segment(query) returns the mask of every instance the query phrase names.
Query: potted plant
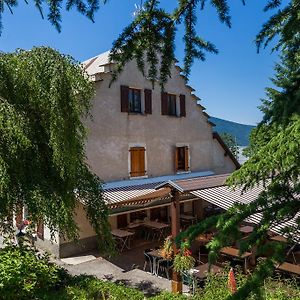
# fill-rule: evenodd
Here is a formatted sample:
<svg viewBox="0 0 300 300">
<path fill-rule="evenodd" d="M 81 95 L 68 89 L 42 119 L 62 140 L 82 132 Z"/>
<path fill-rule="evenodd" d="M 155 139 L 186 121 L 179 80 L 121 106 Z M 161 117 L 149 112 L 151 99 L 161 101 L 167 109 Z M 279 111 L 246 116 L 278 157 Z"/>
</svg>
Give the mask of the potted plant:
<svg viewBox="0 0 300 300">
<path fill-rule="evenodd" d="M 162 257 L 162 258 L 167 259 L 172 259 L 174 254 L 173 247 L 172 238 L 173 237 L 169 236 L 165 239 L 163 246 L 160 248 L 159 253 Z"/>
<path fill-rule="evenodd" d="M 184 242 L 183 242 L 180 249 L 176 255 L 175 256 L 173 264 L 173 269 L 177 272 L 181 272 L 179 273 L 185 272 L 191 269 L 192 269 L 195 264 L 195 260 L 190 249 L 189 250 L 190 246 L 187 240 Z"/>
</svg>

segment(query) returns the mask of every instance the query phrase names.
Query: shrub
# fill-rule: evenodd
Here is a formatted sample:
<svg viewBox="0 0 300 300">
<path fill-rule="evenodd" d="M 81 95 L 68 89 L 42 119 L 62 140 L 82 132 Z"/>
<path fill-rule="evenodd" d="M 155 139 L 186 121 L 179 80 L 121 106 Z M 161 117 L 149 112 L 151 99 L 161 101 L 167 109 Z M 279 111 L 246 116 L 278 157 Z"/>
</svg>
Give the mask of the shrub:
<svg viewBox="0 0 300 300">
<path fill-rule="evenodd" d="M 96 299 L 104 299 L 106 300 L 111 299 L 115 299 L 119 300 L 123 299 L 138 300 L 144 300 L 144 294 L 136 289 L 126 287 L 122 284 L 118 284 L 107 281 L 101 281 L 96 278 L 91 276 L 81 275 L 73 278 L 69 283 L 67 289 L 67 293 L 70 298 L 68 298 L 73 300 Z"/>
<path fill-rule="evenodd" d="M 0 297 L 3 299 L 35 299 L 36 293 L 41 290 L 46 291 L 54 288 L 62 282 L 62 274 L 63 272 L 60 268 L 53 264 L 49 263 L 48 257 L 39 255 L 39 258 L 34 250 L 24 249 L 14 246 L 8 246 L 0 250 Z"/>
</svg>

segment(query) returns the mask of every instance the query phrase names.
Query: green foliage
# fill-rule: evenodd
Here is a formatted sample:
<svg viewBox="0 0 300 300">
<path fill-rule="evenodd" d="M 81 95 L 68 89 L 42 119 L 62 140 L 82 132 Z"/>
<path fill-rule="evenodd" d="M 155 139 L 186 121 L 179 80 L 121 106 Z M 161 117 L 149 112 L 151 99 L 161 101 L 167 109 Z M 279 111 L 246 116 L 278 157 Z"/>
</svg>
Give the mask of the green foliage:
<svg viewBox="0 0 300 300">
<path fill-rule="evenodd" d="M 31 250 L 22 249 L 15 247 L 8 247 L 0 250 L 0 299 L 34 299 L 37 292 L 43 290 L 44 293 L 54 288 L 56 288 L 62 283 L 62 270 L 54 264 L 50 264 L 46 256 L 36 255 L 38 254 Z"/>
<path fill-rule="evenodd" d="M 257 297 L 262 297 L 260 288 L 268 276 L 274 272 L 275 265 L 285 260 L 286 254 L 284 245 L 276 243 L 266 245 L 265 241 L 269 230 L 276 227 L 279 233 L 287 237 L 290 244 L 299 243 L 300 219 L 299 185 L 300 163 L 299 151 L 300 145 L 300 46 L 299 40 L 300 32 L 300 26 L 293 27 L 289 32 L 295 36 L 286 36 L 288 28 L 294 23 L 289 19 L 295 15 L 288 17 L 287 21 L 282 23 L 269 25 L 281 28 L 278 32 L 281 37 L 279 44 L 282 49 L 281 62 L 275 66 L 276 75 L 273 81 L 275 87 L 266 89 L 267 98 L 263 100 L 261 108 L 264 114 L 263 122 L 251 133 L 250 145 L 247 151 L 250 158 L 243 166 L 230 177 L 227 183 L 233 187 L 242 186 L 244 191 L 253 188 L 258 185 L 263 186 L 264 190 L 255 201 L 248 204 L 237 204 L 217 218 L 212 217 L 199 224 L 192 227 L 180 235 L 176 242 L 180 243 L 180 239 L 187 238 L 191 240 L 198 234 L 204 232 L 210 228 L 216 228 L 218 232 L 209 245 L 210 252 L 209 257 L 210 261 L 214 261 L 217 257 L 220 248 L 238 241 L 241 254 L 256 247 L 258 255 L 266 253 L 266 247 L 271 247 L 273 253 L 266 260 L 259 264 L 253 274 L 238 291 L 233 299 L 245 299 L 250 297 L 250 291 L 256 292 Z M 241 240 L 241 234 L 238 230 L 239 225 L 252 215 L 260 216 L 260 222 L 252 233 L 245 239 Z M 291 1 L 294 7 L 289 13 L 295 10 L 299 19 L 299 1 Z M 274 31 L 269 31 L 269 38 L 273 38 Z"/>
<path fill-rule="evenodd" d="M 153 84 L 157 79 L 163 87 L 170 75 L 171 64 L 174 60 L 176 30 L 183 27 L 184 31 L 183 41 L 185 46 L 185 50 L 183 74 L 188 78 L 194 59 L 204 60 L 206 52 L 219 53 L 212 43 L 205 40 L 198 35 L 196 29 L 198 11 L 204 9 L 208 0 L 175 0 L 175 8 L 169 12 L 164 9 L 158 0 L 145 0 L 144 4 L 135 14 L 135 19 L 123 31 L 114 43 L 111 57 L 118 65 L 113 76 L 112 81 L 121 72 L 125 64 L 132 59 L 136 59 L 138 67 L 144 75 L 150 78 Z M 265 46 L 279 34 L 279 41 L 276 45 L 276 50 L 292 40 L 295 45 L 300 44 L 297 34 L 300 23 L 299 11 L 300 1 L 296 0 L 283 1 L 279 0 L 267 0 L 264 11 L 280 8 L 265 24 L 256 38 L 257 47 Z M 34 0 L 35 6 L 44 18 L 43 9 L 48 8 L 47 19 L 60 31 L 61 29 L 61 12 L 63 5 L 63 1 L 49 0 Z M 75 7 L 78 12 L 84 15 L 94 22 L 94 13 L 99 9 L 101 2 L 105 4 L 108 0 L 75 0 L 67 0 L 65 7 L 67 11 Z M 210 0 L 210 5 L 216 9 L 220 21 L 231 28 L 229 0 Z M 18 0 L 0 0 L 0 34 L 2 26 L 1 18 L 5 5 L 9 11 L 13 12 L 13 8 L 18 5 Z M 145 73 L 144 59 L 148 62 L 149 67 Z M 240 1 L 245 4 L 245 0 Z"/>
<path fill-rule="evenodd" d="M 67 288 L 68 296 L 72 299 L 118 299 L 125 299 L 140 300 L 144 299 L 143 293 L 135 289 L 126 287 L 121 284 L 116 284 L 111 282 L 105 281 L 101 281 L 93 277 L 87 276 L 79 276 L 72 279 L 69 283 Z"/>
<path fill-rule="evenodd" d="M 29 299 L 50 300 L 54 299 L 61 300 L 66 300 L 115 299 L 122 299 L 142 300 L 146 298 L 141 291 L 118 284 L 112 282 L 99 280 L 92 276 L 83 275 L 72 277 L 62 269 L 50 263 L 47 256 L 43 256 L 30 249 L 22 249 L 15 247 L 7 247 L 0 251 L 0 299 Z M 225 268 L 221 274 L 209 276 L 206 281 L 203 289 L 198 289 L 194 297 L 189 297 L 179 294 L 175 295 L 168 292 L 164 292 L 149 298 L 155 300 L 182 300 L 186 299 L 203 300 L 222 300 L 231 295 L 227 285 L 229 268 Z M 265 280 L 261 291 L 262 299 L 271 300 L 283 300 L 288 298 L 292 300 L 299 299 L 300 291 L 296 281 L 279 278 Z M 235 276 L 238 288 L 242 288 L 248 276 L 243 275 L 241 270 L 235 270 Z M 256 300 L 255 296 L 251 295 L 250 300 Z"/>
<path fill-rule="evenodd" d="M 94 93 L 92 84 L 86 77 L 78 63 L 68 56 L 62 55 L 53 49 L 42 47 L 26 51 L 20 50 L 10 54 L 0 53 L 0 60 L 0 198 L 0 225 L 9 220 L 13 212 L 17 214 L 19 208 L 27 206 L 29 214 L 29 219 L 36 224 L 41 220 L 50 228 L 52 235 L 57 231 L 69 238 L 73 239 L 77 237 L 77 226 L 74 221 L 74 212 L 79 200 L 84 203 L 87 216 L 101 240 L 101 245 L 108 249 L 112 246 L 108 221 L 108 211 L 103 200 L 100 179 L 90 171 L 85 161 L 84 144 L 87 132 L 81 120 L 87 117 L 90 106 L 90 100 Z"/>
<path fill-rule="evenodd" d="M 238 147 L 237 143 L 235 139 L 231 134 L 227 133 L 221 133 L 220 135 L 222 139 L 230 150 L 235 157 L 237 157 L 238 153 Z"/>
</svg>

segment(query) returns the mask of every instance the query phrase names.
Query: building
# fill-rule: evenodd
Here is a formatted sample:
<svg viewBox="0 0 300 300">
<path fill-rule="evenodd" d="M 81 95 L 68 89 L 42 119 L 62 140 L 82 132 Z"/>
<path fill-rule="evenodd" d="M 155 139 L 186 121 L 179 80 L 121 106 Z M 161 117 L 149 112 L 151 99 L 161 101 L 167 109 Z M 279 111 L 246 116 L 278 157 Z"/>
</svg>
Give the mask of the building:
<svg viewBox="0 0 300 300">
<path fill-rule="evenodd" d="M 88 138 L 86 144 L 87 161 L 93 172 L 97 174 L 104 182 L 106 200 L 111 212 L 110 221 L 112 229 L 124 227 L 133 220 L 142 218 L 159 219 L 168 222 L 169 218 L 168 203 L 170 199 L 167 190 L 155 191 L 156 186 L 168 180 L 186 179 L 221 174 L 230 173 L 240 166 L 221 139 L 213 130 L 213 126 L 194 92 L 193 88 L 187 85 L 180 68 L 174 64 L 171 71 L 172 76 L 166 84 L 163 93 L 158 83 L 152 88 L 152 83 L 139 72 L 134 61 L 128 63 L 118 78 L 110 87 L 111 73 L 115 65 L 109 62 L 109 51 L 83 62 L 84 69 L 94 82 L 96 93 L 92 103 L 91 113 L 92 118 L 84 121 L 88 129 Z M 96 237 L 83 212 L 83 208 L 79 207 L 75 217 L 80 227 L 80 245 L 59 238 L 51 247 L 61 257 L 71 255 L 81 251 L 88 250 L 96 246 Z M 184 202 L 181 209 L 183 213 L 200 213 L 199 202 L 195 201 L 195 196 L 188 194 L 183 196 Z M 48 241 L 49 237 L 45 230 L 44 239 Z"/>
</svg>

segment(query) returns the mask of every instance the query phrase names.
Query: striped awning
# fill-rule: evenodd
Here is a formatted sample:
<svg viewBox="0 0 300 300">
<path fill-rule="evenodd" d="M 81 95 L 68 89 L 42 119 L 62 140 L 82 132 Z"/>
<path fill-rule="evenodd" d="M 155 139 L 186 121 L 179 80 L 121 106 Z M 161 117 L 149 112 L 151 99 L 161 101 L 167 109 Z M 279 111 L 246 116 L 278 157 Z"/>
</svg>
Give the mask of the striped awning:
<svg viewBox="0 0 300 300">
<path fill-rule="evenodd" d="M 109 207 L 113 207 L 120 204 L 120 202 L 123 203 L 131 199 L 142 196 L 145 196 L 156 191 L 155 189 L 156 183 L 151 183 L 147 184 L 139 185 L 132 186 L 120 187 L 108 189 L 104 191 L 104 195 L 105 199 L 106 202 Z"/>
<path fill-rule="evenodd" d="M 221 208 L 227 210 L 237 203 L 243 204 L 247 204 L 257 199 L 259 195 L 264 189 L 263 185 L 259 185 L 245 192 L 242 191 L 242 188 L 235 188 L 234 190 L 226 186 L 215 187 L 211 188 L 193 191 L 190 193 L 197 197 Z M 271 232 L 272 231 L 278 234 L 282 234 L 281 230 L 287 226 L 298 228 L 297 222 L 297 218 L 300 218 L 299 212 L 293 219 L 282 223 L 271 228 Z M 262 216 L 261 214 L 254 214 L 244 221 L 255 224 L 259 224 Z M 298 230 L 293 236 L 294 241 L 300 243 L 300 231 Z"/>
</svg>

